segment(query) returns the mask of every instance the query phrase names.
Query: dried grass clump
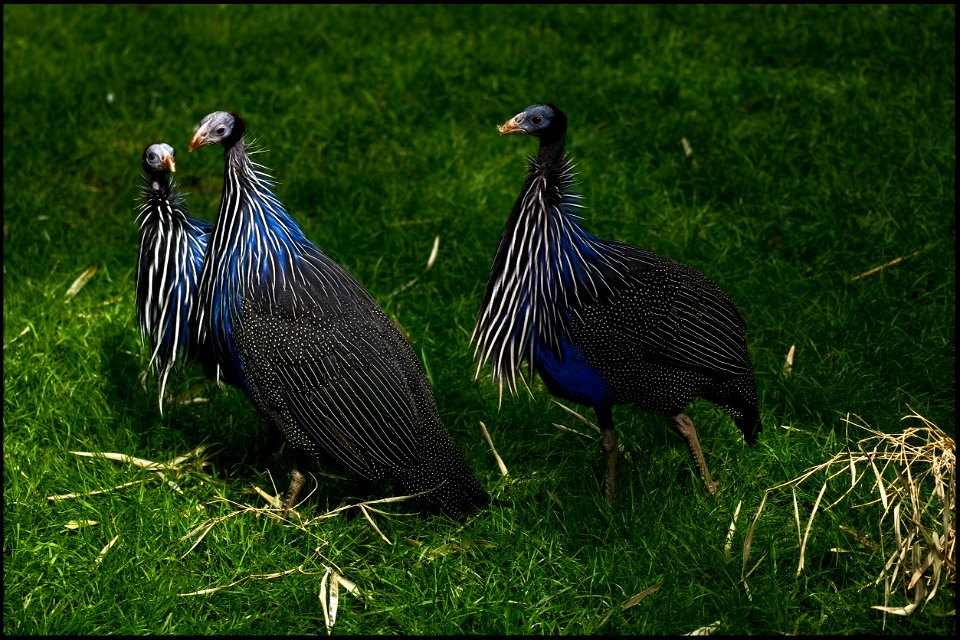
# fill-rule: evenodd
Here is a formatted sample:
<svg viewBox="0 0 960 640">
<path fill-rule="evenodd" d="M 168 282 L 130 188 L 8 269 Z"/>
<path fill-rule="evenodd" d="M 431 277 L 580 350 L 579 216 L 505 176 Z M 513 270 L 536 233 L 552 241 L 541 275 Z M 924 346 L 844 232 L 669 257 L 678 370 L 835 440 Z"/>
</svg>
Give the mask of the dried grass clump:
<svg viewBox="0 0 960 640">
<path fill-rule="evenodd" d="M 884 603 L 871 608 L 895 615 L 910 615 L 933 598 L 942 584 L 955 589 L 955 543 L 956 465 L 954 440 L 930 421 L 914 412 L 902 419 L 920 423 L 896 434 L 887 434 L 875 430 L 858 418 L 844 420 L 848 425 L 863 430 L 867 435 L 857 441 L 856 446 L 790 480 L 767 490 L 745 540 L 743 558 L 744 576 L 742 580 L 749 594 L 747 564 L 753 534 L 768 495 L 787 486 L 791 488 L 800 547 L 797 576 L 803 571 L 805 550 L 814 520 L 819 511 L 832 509 L 842 502 L 857 499 L 867 492 L 867 501 L 846 505 L 850 509 L 870 509 L 877 512 L 874 531 L 857 531 L 846 525 L 839 526 L 856 542 L 885 559 L 878 577 L 866 586 L 884 584 Z M 796 489 L 813 478 L 822 476 L 822 485 L 803 527 Z M 829 487 L 848 480 L 849 484 L 837 499 L 822 508 L 821 502 Z M 893 595 L 902 590 L 907 603 L 897 606 Z"/>
</svg>

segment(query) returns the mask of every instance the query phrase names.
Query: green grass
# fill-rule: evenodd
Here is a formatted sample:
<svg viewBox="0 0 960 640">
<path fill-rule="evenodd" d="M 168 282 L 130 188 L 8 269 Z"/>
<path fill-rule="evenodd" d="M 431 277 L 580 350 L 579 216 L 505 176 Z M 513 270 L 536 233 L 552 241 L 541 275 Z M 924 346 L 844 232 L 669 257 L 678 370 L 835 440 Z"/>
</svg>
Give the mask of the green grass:
<svg viewBox="0 0 960 640">
<path fill-rule="evenodd" d="M 883 555 L 857 545 L 839 526 L 871 531 L 880 511 L 842 503 L 815 519 L 799 577 L 800 542 L 789 492 L 772 493 L 751 541 L 749 592 L 741 580 L 743 543 L 764 491 L 853 446 L 858 436 L 843 420 L 853 414 L 880 431 L 896 433 L 911 410 L 955 434 L 955 11 L 953 6 L 675 6 L 85 7 L 4 5 L 4 633 L 9 634 L 313 634 L 326 629 L 318 595 L 328 566 L 356 584 L 363 596 L 341 592 L 334 634 L 677 634 L 715 623 L 722 634 L 953 633 L 953 583 L 909 618 L 881 614 Z M 353 273 L 403 327 L 429 372 L 442 417 L 496 503 L 461 525 L 441 518 L 375 516 L 386 542 L 356 508 L 318 521 L 326 511 L 383 495 L 318 464 L 314 496 L 298 509 L 311 523 L 298 528 L 249 509 L 218 523 L 193 550 L 192 529 L 243 505 L 267 506 L 252 488 L 285 487 L 289 462 L 247 399 L 235 389 L 205 391 L 207 404 L 173 405 L 160 417 L 152 380 L 140 385 L 147 358 L 136 328 L 133 281 L 137 248 L 135 212 L 141 150 L 158 139 L 172 143 L 193 214 L 212 220 L 221 193 L 222 155 L 185 148 L 200 117 L 216 109 L 236 110 L 268 152 L 259 157 L 280 181 L 275 191 L 314 242 Z M 746 448 L 730 419 L 703 401 L 691 405 L 720 494 L 706 496 L 682 443 L 663 418 L 624 406 L 614 412 L 622 442 L 618 498 L 609 506 L 600 497 L 600 445 L 551 426 L 555 422 L 588 431 L 554 404 L 541 384 L 502 403 L 486 374 L 474 381 L 469 337 L 495 247 L 536 141 L 498 136 L 494 127 L 535 101 L 555 101 L 570 117 L 569 149 L 578 163 L 586 226 L 596 234 L 637 243 L 701 269 L 725 287 L 748 321 L 766 431 L 755 448 Z M 169 460 L 206 442 L 207 458 L 168 475 L 183 493 L 130 464 L 74 456 L 71 451 L 116 452 L 156 461 Z M 502 479 L 478 424 L 484 421 L 511 475 Z M 192 367 L 170 381 L 173 393 L 186 392 L 203 374 Z M 49 502 L 47 496 L 95 491 L 138 480 L 147 482 L 105 493 Z M 731 561 L 722 552 L 733 513 L 742 500 Z M 71 300 L 65 292 L 89 266 L 97 272 Z M 817 499 L 817 483 L 796 493 L 805 514 Z M 790 345 L 797 347 L 791 376 L 780 373 Z M 435 236 L 440 236 L 437 264 L 423 271 Z M 640 604 L 622 610 L 625 600 L 659 584 Z M 900 257 L 908 258 L 865 278 L 854 277 Z M 207 595 L 177 595 L 237 583 Z M 890 604 L 907 604 L 902 588 Z"/>
</svg>

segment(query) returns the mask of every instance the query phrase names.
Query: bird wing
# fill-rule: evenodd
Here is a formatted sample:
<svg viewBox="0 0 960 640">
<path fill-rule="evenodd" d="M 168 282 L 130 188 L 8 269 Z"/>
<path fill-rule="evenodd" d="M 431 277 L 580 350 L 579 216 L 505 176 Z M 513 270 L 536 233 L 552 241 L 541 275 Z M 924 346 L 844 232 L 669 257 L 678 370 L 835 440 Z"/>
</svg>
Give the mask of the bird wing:
<svg viewBox="0 0 960 640">
<path fill-rule="evenodd" d="M 612 258 L 603 269 L 610 270 L 610 264 L 617 264 L 616 272 L 604 274 L 605 281 L 614 284 L 591 303 L 586 304 L 578 313 L 597 314 L 600 325 L 615 328 L 615 335 L 607 336 L 628 354 L 671 367 L 741 375 L 752 373 L 752 366 L 746 345 L 744 320 L 732 301 L 712 280 L 688 266 L 625 243 L 605 241 Z"/>
<path fill-rule="evenodd" d="M 413 466 L 419 458 L 418 437 L 424 423 L 439 420 L 432 397 L 417 359 L 399 331 L 364 289 L 342 267 L 321 255 L 308 258 L 299 274 L 303 280 L 273 299 L 244 300 L 241 320 L 233 334 L 243 362 L 243 375 L 258 406 L 277 421 L 294 446 L 313 451 L 320 449 L 364 477 L 378 479 L 383 469 Z"/>
</svg>

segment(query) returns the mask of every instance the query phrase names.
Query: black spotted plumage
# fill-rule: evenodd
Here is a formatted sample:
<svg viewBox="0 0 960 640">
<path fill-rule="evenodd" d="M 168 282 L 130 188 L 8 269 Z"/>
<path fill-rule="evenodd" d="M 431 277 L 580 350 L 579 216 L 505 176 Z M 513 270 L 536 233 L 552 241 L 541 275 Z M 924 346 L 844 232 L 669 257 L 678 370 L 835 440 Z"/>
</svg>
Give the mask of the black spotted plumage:
<svg viewBox="0 0 960 640">
<path fill-rule="evenodd" d="M 167 143 L 150 144 L 143 152 L 141 164 L 144 179 L 137 219 L 140 237 L 136 282 L 136 304 L 141 335 L 150 348 L 149 366 L 157 373 L 159 402 L 162 412 L 165 389 L 170 372 L 179 364 L 187 360 L 200 361 L 208 375 L 215 375 L 214 359 L 211 348 L 199 341 L 196 321 L 199 277 L 212 225 L 205 221 L 188 216 L 183 196 L 171 176 L 175 169 L 174 149 Z"/>
<path fill-rule="evenodd" d="M 572 191 L 574 175 L 571 161 L 565 150 L 567 116 L 553 104 L 538 104 L 529 107 L 500 126 L 501 134 L 529 134 L 540 138 L 539 154 L 530 160 L 527 178 L 502 235 L 473 334 L 478 374 L 488 360 L 495 380 L 515 391 L 517 369 L 524 362 L 540 375 L 552 395 L 595 408 L 607 461 L 605 490 L 608 500 L 614 495 L 617 440 L 610 407 L 626 403 L 669 416 L 685 439 L 711 493 L 716 489 L 702 455 L 696 430 L 683 409 L 699 396 L 717 404 L 732 417 L 748 443 L 753 444 L 761 430 L 754 371 L 746 344 L 746 325 L 735 305 L 717 284 L 691 267 L 630 244 L 594 237 L 583 228 L 576 213 L 581 198 Z"/>
<path fill-rule="evenodd" d="M 220 366 L 234 374 L 263 415 L 300 451 L 337 462 L 370 481 L 389 481 L 404 494 L 427 492 L 425 502 L 456 518 L 488 503 L 489 496 L 469 469 L 461 452 L 440 421 L 434 399 L 421 365 L 398 329 L 361 285 L 344 269 L 307 240 L 272 192 L 272 179 L 248 155 L 243 136 L 246 124 L 235 113 L 213 112 L 200 121 L 189 148 L 221 143 L 226 153 L 223 195 L 200 279 L 201 335 L 213 343 Z"/>
</svg>

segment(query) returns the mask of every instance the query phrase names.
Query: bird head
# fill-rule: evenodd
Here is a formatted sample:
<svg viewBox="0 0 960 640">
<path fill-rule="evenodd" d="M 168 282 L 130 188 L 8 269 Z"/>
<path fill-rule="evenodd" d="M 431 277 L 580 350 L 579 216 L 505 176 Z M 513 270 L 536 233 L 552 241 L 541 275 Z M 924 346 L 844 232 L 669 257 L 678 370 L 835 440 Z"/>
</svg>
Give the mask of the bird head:
<svg viewBox="0 0 960 640">
<path fill-rule="evenodd" d="M 231 146 L 243 136 L 245 125 L 243 120 L 235 113 L 223 111 L 217 111 L 209 114 L 203 118 L 197 126 L 188 147 L 190 152 L 200 147 L 215 144 L 221 144 L 226 147 Z"/>
<path fill-rule="evenodd" d="M 520 134 L 529 134 L 540 138 L 562 136 L 566 130 L 566 115 L 551 103 L 533 105 L 509 119 L 504 124 L 499 126 L 498 129 L 501 135 Z"/>
<path fill-rule="evenodd" d="M 147 147 L 143 153 L 142 162 L 143 169 L 149 174 L 175 172 L 174 149 L 169 145 L 165 143 L 155 143 Z"/>
</svg>

